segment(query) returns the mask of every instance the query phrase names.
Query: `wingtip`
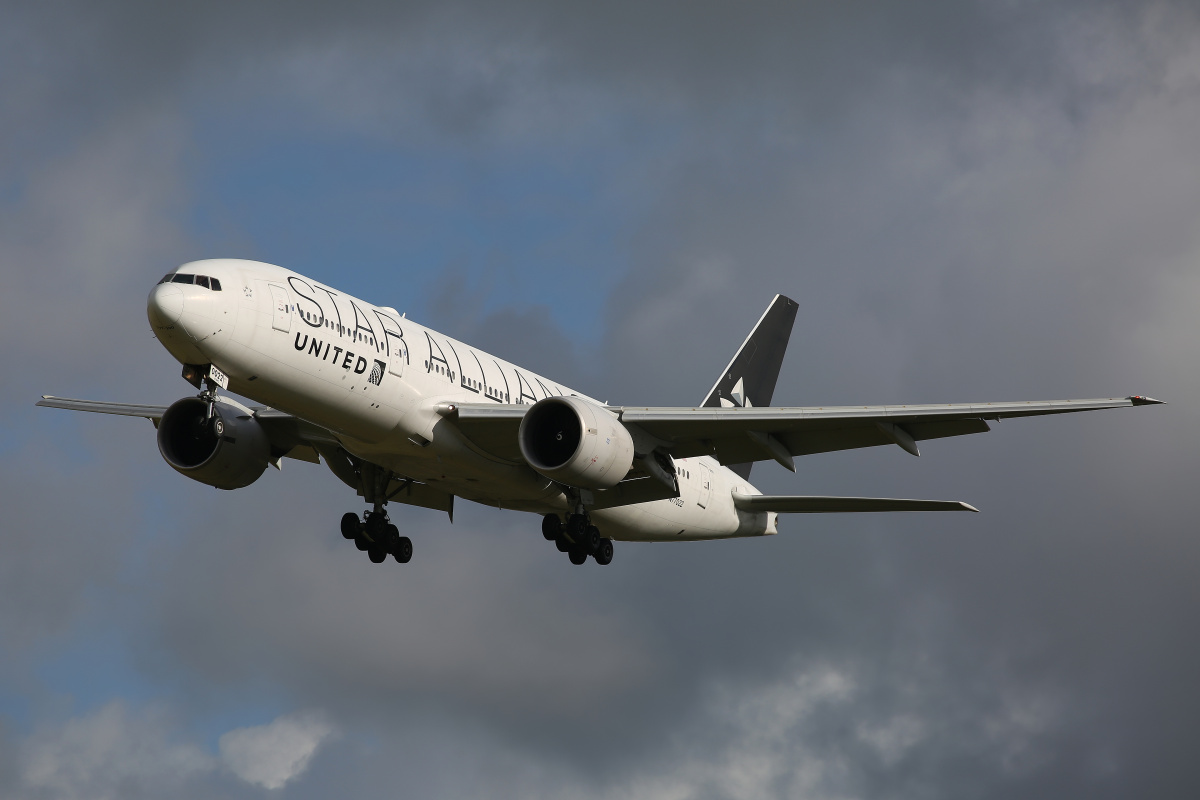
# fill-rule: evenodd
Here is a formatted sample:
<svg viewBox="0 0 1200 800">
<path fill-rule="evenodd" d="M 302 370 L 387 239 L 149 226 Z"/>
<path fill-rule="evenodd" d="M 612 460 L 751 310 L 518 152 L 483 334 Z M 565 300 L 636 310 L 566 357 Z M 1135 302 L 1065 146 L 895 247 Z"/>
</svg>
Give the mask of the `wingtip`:
<svg viewBox="0 0 1200 800">
<path fill-rule="evenodd" d="M 975 513 L 979 513 L 979 509 L 967 503 L 959 501 L 964 511 L 965 510 L 970 511 Z"/>
<path fill-rule="evenodd" d="M 1166 402 L 1145 396 L 1131 396 L 1128 398 L 1134 406 L 1142 405 L 1165 404 Z"/>
</svg>

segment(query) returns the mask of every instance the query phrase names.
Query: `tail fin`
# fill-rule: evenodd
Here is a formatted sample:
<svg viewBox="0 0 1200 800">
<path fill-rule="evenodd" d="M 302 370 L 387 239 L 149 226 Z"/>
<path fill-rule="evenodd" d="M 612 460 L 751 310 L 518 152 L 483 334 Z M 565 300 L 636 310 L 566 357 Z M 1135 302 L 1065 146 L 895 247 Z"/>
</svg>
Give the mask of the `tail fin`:
<svg viewBox="0 0 1200 800">
<path fill-rule="evenodd" d="M 776 295 L 741 347 L 716 382 L 701 407 L 769 406 L 771 401 L 798 307 L 796 302 L 783 295 Z M 747 480 L 752 463 L 729 465 L 732 470 Z"/>
</svg>

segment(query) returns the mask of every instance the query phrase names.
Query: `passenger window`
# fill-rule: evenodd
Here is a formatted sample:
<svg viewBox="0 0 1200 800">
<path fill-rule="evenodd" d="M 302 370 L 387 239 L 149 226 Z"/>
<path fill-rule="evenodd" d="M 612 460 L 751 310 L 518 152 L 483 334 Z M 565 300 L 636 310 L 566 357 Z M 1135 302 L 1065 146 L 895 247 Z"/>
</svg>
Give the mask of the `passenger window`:
<svg viewBox="0 0 1200 800">
<path fill-rule="evenodd" d="M 163 277 L 158 283 L 159 285 L 170 282 L 174 274 L 175 273 L 169 273 Z"/>
<path fill-rule="evenodd" d="M 172 280 L 173 283 L 188 284 L 192 284 L 195 276 L 191 274 L 184 274 L 180 273 L 175 275 Z"/>
<path fill-rule="evenodd" d="M 201 286 L 205 288 L 209 288 L 209 278 L 206 276 L 196 276 L 195 280 L 195 284 Z"/>
<path fill-rule="evenodd" d="M 214 291 L 221 291 L 221 284 L 217 278 L 210 278 L 211 289 Z"/>
</svg>

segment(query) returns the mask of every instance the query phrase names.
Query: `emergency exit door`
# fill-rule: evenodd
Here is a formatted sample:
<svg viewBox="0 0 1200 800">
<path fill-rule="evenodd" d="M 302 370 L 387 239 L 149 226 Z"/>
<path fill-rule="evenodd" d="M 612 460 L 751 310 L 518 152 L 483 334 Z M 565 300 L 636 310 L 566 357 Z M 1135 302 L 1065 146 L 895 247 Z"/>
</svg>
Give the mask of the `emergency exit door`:
<svg viewBox="0 0 1200 800">
<path fill-rule="evenodd" d="M 697 464 L 700 480 L 699 493 L 697 499 L 697 505 L 702 508 L 706 508 L 710 501 L 712 492 L 712 472 L 710 468 L 703 464 Z"/>
<path fill-rule="evenodd" d="M 272 326 L 275 330 L 286 332 L 290 331 L 290 324 L 291 314 L 289 297 L 285 288 L 274 284 L 268 284 L 271 296 L 273 313 Z"/>
</svg>

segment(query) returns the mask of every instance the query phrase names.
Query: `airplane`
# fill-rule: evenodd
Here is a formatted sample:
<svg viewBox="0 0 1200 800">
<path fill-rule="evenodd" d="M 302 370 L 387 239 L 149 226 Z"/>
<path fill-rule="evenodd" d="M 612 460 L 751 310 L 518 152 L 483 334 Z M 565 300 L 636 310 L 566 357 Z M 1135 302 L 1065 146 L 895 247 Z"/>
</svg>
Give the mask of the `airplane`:
<svg viewBox="0 0 1200 800">
<path fill-rule="evenodd" d="M 614 541 L 687 541 L 777 534 L 779 514 L 810 513 L 978 510 L 963 502 L 882 498 L 764 495 L 748 481 L 752 464 L 770 459 L 795 473 L 795 456 L 892 444 L 917 457 L 921 441 L 989 431 L 988 421 L 1160 403 L 1145 396 L 1066 401 L 831 407 L 774 407 L 770 405 L 798 307 L 794 300 L 777 294 L 698 407 L 611 406 L 408 319 L 393 308 L 374 305 L 282 267 L 236 258 L 188 262 L 164 277 L 149 293 L 147 312 L 152 331 L 200 393 L 163 406 L 43 397 L 38 406 L 148 418 L 156 426 L 158 448 L 166 463 L 187 478 L 227 491 L 249 486 L 285 457 L 325 465 L 370 507 L 363 514 L 345 512 L 339 530 L 374 562 L 411 560 L 413 543 L 392 523 L 386 505 L 395 502 L 453 513 L 455 498 L 542 515 L 541 533 L 575 564 L 612 562 Z M 248 405 L 220 391 L 237 394 L 259 405 Z"/>
</svg>

